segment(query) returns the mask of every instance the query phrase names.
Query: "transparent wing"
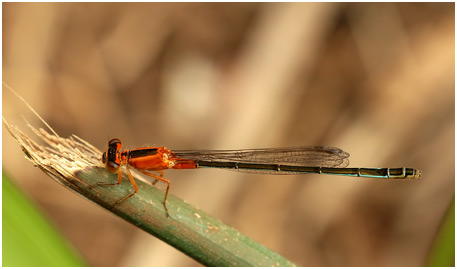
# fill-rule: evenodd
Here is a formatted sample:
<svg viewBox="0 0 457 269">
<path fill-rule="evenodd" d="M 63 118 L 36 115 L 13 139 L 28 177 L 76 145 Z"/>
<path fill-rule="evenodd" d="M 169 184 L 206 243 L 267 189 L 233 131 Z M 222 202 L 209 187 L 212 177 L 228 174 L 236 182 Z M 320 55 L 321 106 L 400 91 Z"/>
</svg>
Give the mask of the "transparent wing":
<svg viewBox="0 0 457 269">
<path fill-rule="evenodd" d="M 253 149 L 233 150 L 173 150 L 173 157 L 184 160 L 213 161 L 224 162 L 238 162 L 260 164 L 270 164 L 291 165 L 302 166 L 325 167 L 334 167 L 343 168 L 348 166 L 349 162 L 348 158 L 350 155 L 339 148 L 333 147 L 313 146 L 315 147 L 300 147 L 278 148 Z"/>
</svg>

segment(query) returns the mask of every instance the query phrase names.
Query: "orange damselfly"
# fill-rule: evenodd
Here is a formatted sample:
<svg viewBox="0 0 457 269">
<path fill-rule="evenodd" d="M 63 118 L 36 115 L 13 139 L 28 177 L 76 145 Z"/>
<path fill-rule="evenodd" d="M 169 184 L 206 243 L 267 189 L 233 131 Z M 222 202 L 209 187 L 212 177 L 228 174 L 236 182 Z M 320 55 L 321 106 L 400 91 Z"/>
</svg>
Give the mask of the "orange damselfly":
<svg viewBox="0 0 457 269">
<path fill-rule="evenodd" d="M 102 154 L 102 160 L 107 170 L 112 173 L 118 173 L 118 183 L 101 183 L 97 185 L 117 185 L 121 184 L 122 174 L 121 167 L 125 165 L 129 179 L 134 188 L 134 192 L 121 199 L 117 203 L 121 203 L 134 195 L 139 191 L 129 167 L 135 168 L 142 173 L 155 179 L 154 183 L 161 181 L 167 183 L 163 204 L 168 216 L 168 210 L 166 204 L 168 194 L 170 187 L 170 181 L 164 178 L 163 170 L 170 169 L 225 168 L 239 171 L 275 174 L 324 174 L 361 177 L 393 179 L 418 179 L 421 175 L 421 171 L 411 168 L 347 168 L 349 154 L 338 148 L 318 146 L 306 147 L 273 148 L 259 149 L 227 150 L 170 150 L 164 147 L 143 147 L 132 150 L 121 150 L 122 144 L 119 139 L 111 139 L 108 143 L 108 149 Z"/>
</svg>

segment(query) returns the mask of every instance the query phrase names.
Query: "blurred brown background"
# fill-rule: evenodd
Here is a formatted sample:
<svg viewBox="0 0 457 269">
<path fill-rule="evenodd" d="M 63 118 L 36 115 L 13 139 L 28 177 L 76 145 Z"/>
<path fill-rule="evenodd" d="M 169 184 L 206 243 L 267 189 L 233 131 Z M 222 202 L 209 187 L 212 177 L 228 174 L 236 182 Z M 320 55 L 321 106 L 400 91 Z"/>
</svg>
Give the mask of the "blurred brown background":
<svg viewBox="0 0 457 269">
<path fill-rule="evenodd" d="M 277 176 L 238 173 L 215 169 L 192 171 L 167 171 L 165 175 L 172 180 L 171 193 L 209 212 L 254 239 L 302 266 L 423 266 L 431 243 L 442 217 L 454 194 L 454 99 L 454 3 L 227 3 L 48 3 L 3 3 L 3 80 L 21 94 L 62 137 L 76 134 L 104 151 L 109 138 L 120 137 L 128 149 L 148 145 L 166 146 L 171 149 L 229 149 L 309 145 L 338 146 L 351 154 L 351 167 L 411 167 L 423 170 L 423 178 L 415 182 L 374 180 L 320 175 Z M 197 263 L 164 243 L 64 189 L 26 161 L 18 145 L 3 128 L 3 166 L 33 199 L 90 264 L 96 266 L 193 266 Z M 16 97 L 3 87 L 3 114 L 9 122 L 26 129 L 22 115 L 35 126 L 43 126 Z"/>
</svg>

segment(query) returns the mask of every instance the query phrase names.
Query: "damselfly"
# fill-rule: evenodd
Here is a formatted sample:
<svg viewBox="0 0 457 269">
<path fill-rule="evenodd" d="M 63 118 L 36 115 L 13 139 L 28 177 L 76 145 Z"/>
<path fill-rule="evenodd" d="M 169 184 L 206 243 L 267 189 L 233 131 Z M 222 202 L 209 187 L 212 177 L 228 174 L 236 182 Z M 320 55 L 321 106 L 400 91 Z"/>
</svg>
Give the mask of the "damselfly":
<svg viewBox="0 0 457 269">
<path fill-rule="evenodd" d="M 392 179 L 418 179 L 421 175 L 421 171 L 411 168 L 348 168 L 349 160 L 349 154 L 338 148 L 317 146 L 311 147 L 300 147 L 230 150 L 170 150 L 164 147 L 143 147 L 132 150 L 121 150 L 122 144 L 119 139 L 113 139 L 108 142 L 108 149 L 102 154 L 102 160 L 107 170 L 112 173 L 118 173 L 118 183 L 101 183 L 97 185 L 120 185 L 122 178 L 121 166 L 125 166 L 130 181 L 134 188 L 134 192 L 121 199 L 115 203 L 120 203 L 138 193 L 138 187 L 128 167 L 134 168 L 142 173 L 155 179 L 154 183 L 161 181 L 167 183 L 163 204 L 168 216 L 168 210 L 166 204 L 168 194 L 170 187 L 170 181 L 164 178 L 163 170 L 170 169 L 223 168 L 246 172 L 250 172 L 274 174 L 323 174 L 360 177 Z"/>
</svg>

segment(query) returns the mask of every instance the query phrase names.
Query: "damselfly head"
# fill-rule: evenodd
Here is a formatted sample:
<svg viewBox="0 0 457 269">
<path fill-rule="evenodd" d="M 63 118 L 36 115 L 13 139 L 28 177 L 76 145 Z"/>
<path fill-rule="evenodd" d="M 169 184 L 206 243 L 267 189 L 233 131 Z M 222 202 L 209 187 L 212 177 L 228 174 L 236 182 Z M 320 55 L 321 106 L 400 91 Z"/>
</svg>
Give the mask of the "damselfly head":
<svg viewBox="0 0 457 269">
<path fill-rule="evenodd" d="M 102 158 L 102 162 L 105 164 L 105 168 L 109 171 L 113 173 L 115 173 L 119 170 L 121 163 L 119 152 L 122 147 L 121 141 L 118 139 L 111 139 L 108 143 L 108 149 L 103 153 Z"/>
</svg>

